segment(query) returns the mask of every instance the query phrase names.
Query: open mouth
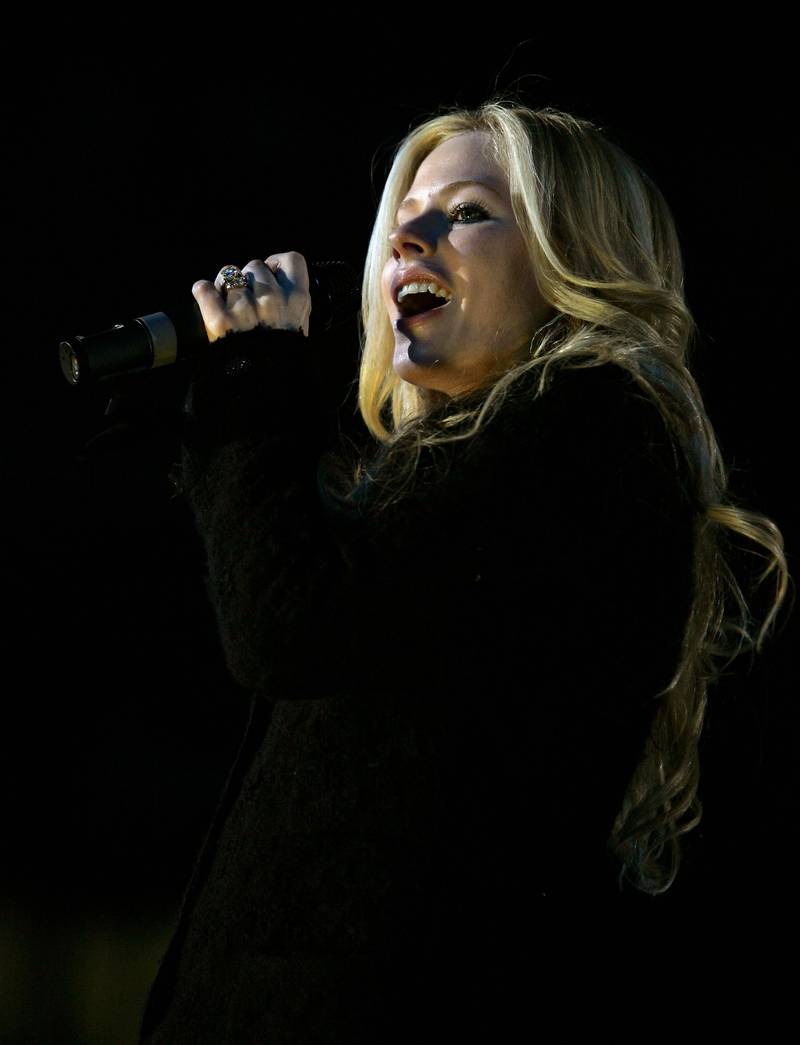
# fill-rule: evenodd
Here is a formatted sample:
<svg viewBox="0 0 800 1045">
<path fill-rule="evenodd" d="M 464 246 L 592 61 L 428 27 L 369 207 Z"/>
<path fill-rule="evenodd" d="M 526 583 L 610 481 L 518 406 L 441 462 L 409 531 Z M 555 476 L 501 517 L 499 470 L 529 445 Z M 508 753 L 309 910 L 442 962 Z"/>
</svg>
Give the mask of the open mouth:
<svg viewBox="0 0 800 1045">
<path fill-rule="evenodd" d="M 413 293 L 404 297 L 398 306 L 403 318 L 413 317 L 435 309 L 441 307 L 447 303 L 445 299 L 435 294 L 426 291 L 421 293 Z"/>
<path fill-rule="evenodd" d="M 449 306 L 450 302 L 442 302 L 439 306 L 411 315 L 405 316 L 401 315 L 396 324 L 397 328 L 401 330 L 420 324 L 423 324 L 443 314 Z"/>
<path fill-rule="evenodd" d="M 427 318 L 441 314 L 451 302 L 431 293 L 426 292 L 417 294 L 408 295 L 399 303 L 400 315 L 398 324 L 413 324 L 423 321 Z"/>
</svg>

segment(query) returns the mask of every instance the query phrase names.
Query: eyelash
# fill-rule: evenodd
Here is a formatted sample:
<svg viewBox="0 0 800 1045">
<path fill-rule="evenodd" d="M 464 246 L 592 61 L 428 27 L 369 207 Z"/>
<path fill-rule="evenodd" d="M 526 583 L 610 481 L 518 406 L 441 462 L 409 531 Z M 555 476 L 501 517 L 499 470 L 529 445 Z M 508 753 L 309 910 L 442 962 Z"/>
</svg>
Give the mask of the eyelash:
<svg viewBox="0 0 800 1045">
<path fill-rule="evenodd" d="M 473 209 L 480 213 L 481 217 L 485 219 L 490 217 L 489 213 L 482 204 L 474 201 L 462 201 L 448 208 L 447 216 L 451 223 L 455 222 L 458 214 L 464 209 Z M 391 231 L 396 231 L 397 226 Z"/>
<path fill-rule="evenodd" d="M 479 212 L 483 218 L 488 218 L 489 214 L 481 204 L 474 201 L 463 201 L 451 207 L 448 211 L 448 218 L 452 221 L 456 220 L 456 216 L 464 209 L 473 209 Z"/>
</svg>

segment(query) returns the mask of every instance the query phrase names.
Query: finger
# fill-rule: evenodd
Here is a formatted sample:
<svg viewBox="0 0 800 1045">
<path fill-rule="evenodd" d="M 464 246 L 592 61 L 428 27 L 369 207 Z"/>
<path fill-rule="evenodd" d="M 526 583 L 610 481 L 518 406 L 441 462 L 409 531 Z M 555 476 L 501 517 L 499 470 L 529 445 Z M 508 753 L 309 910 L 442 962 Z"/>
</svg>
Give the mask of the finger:
<svg viewBox="0 0 800 1045">
<path fill-rule="evenodd" d="M 209 341 L 211 342 L 222 336 L 227 329 L 224 303 L 218 291 L 209 280 L 197 280 L 192 287 L 192 293 L 199 306 Z"/>
<path fill-rule="evenodd" d="M 252 303 L 258 321 L 267 326 L 284 328 L 288 325 L 293 309 L 289 299 L 293 289 L 284 273 L 280 273 L 280 283 L 271 269 L 262 259 L 253 259 L 241 270 L 248 278 L 252 294 L 247 294 L 247 300 Z"/>
<path fill-rule="evenodd" d="M 296 325 L 308 337 L 312 304 L 310 296 L 310 279 L 307 264 L 305 258 L 301 253 L 295 251 L 270 255 L 264 262 L 273 273 L 278 284 L 284 288 L 288 296 L 303 299 L 303 307 Z"/>
<path fill-rule="evenodd" d="M 249 262 L 242 271 L 248 274 L 252 280 L 253 295 L 259 320 L 266 326 L 284 329 L 303 329 L 307 335 L 311 304 L 308 288 L 308 271 L 302 255 L 295 253 L 274 254 L 265 260 L 255 259 Z"/>
<path fill-rule="evenodd" d="M 278 280 L 273 271 L 263 259 L 253 259 L 241 270 L 248 278 L 250 286 L 254 294 L 276 292 L 282 288 L 282 284 Z"/>
<path fill-rule="evenodd" d="M 266 265 L 271 269 L 279 285 L 288 288 L 297 288 L 305 292 L 309 291 L 309 277 L 307 265 L 304 256 L 297 251 L 274 254 L 265 259 Z"/>
</svg>

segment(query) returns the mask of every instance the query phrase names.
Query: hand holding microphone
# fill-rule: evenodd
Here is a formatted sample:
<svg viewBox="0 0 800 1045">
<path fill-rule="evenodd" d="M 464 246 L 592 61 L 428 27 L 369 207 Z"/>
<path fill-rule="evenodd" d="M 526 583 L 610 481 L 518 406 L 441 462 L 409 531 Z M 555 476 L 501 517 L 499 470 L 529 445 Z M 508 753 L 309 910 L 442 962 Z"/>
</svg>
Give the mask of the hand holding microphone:
<svg viewBox="0 0 800 1045">
<path fill-rule="evenodd" d="M 64 338 L 59 341 L 59 361 L 64 378 L 73 386 L 83 386 L 192 359 L 198 351 L 231 330 L 247 330 L 259 324 L 279 329 L 301 329 L 307 337 L 313 313 L 314 330 L 326 331 L 340 323 L 353 319 L 360 305 L 361 277 L 351 265 L 339 260 L 308 262 L 298 252 L 287 252 L 249 263 L 242 272 L 248 286 L 235 286 L 241 280 L 223 277 L 227 268 L 238 272 L 235 266 L 225 266 L 213 284 L 199 279 L 192 288 L 194 300 L 188 298 L 161 312 L 150 313 L 97 333 Z"/>
<path fill-rule="evenodd" d="M 272 255 L 264 260 L 252 260 L 242 270 L 231 264 L 222 269 L 212 285 L 208 280 L 199 280 L 192 286 L 192 293 L 199 306 L 206 330 L 208 341 L 212 343 L 231 331 L 247 331 L 259 325 L 269 328 L 301 331 L 308 337 L 312 302 L 309 286 L 309 272 L 304 257 L 298 251 Z"/>
</svg>

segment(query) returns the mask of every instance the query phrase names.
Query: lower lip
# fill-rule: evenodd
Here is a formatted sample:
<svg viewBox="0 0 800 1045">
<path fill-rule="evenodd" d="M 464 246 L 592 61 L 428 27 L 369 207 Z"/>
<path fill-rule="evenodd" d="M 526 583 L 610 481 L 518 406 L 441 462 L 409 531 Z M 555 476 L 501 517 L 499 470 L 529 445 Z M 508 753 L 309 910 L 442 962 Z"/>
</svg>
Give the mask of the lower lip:
<svg viewBox="0 0 800 1045">
<path fill-rule="evenodd" d="M 448 301 L 442 305 L 428 311 L 412 316 L 401 316 L 397 322 L 397 327 L 401 329 L 408 326 L 415 326 L 429 319 L 437 316 L 444 312 L 451 302 Z"/>
</svg>

